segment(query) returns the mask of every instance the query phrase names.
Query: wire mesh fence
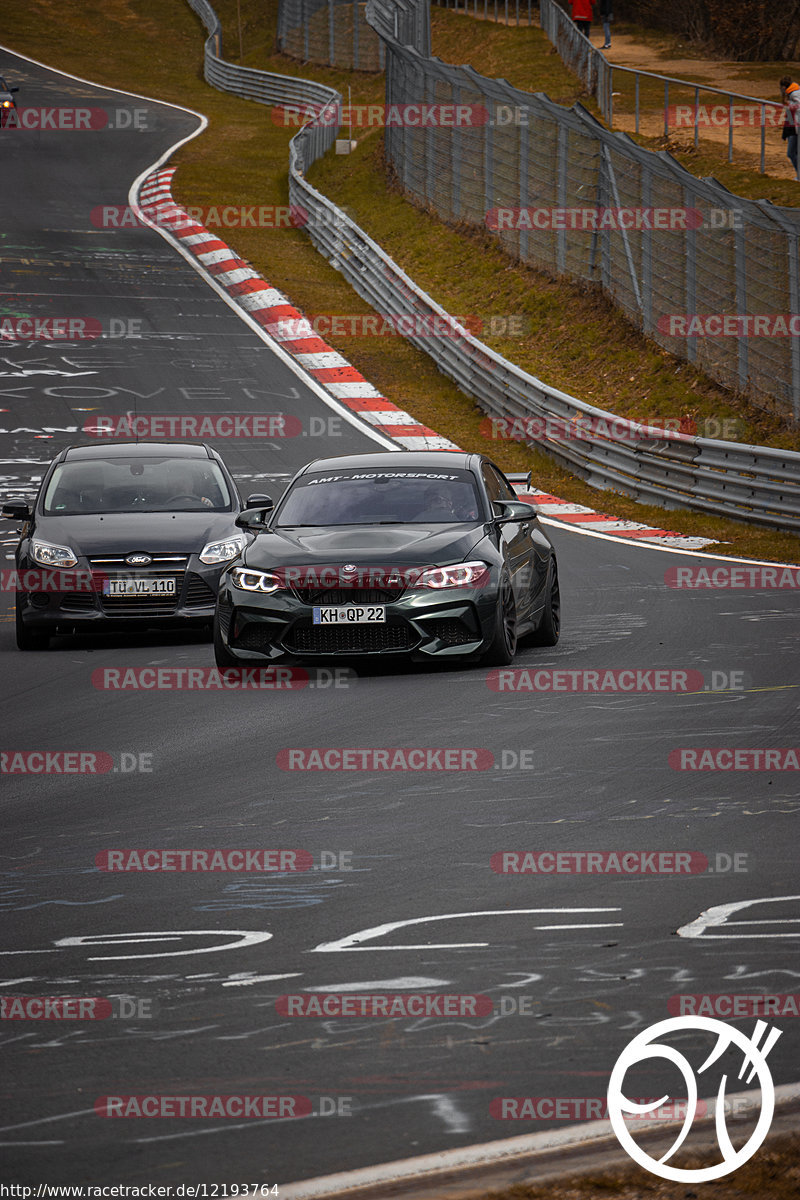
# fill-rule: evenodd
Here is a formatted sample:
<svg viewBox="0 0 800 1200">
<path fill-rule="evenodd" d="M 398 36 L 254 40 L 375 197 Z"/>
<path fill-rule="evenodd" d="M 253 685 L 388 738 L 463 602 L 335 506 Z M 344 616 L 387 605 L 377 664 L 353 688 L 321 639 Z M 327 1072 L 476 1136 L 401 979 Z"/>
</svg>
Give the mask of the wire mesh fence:
<svg viewBox="0 0 800 1200">
<path fill-rule="evenodd" d="M 311 185 L 304 175 L 310 165 L 330 149 L 337 134 L 341 96 L 331 88 L 301 78 L 281 76 L 238 66 L 223 59 L 219 21 L 207 0 L 188 0 L 206 26 L 204 76 L 210 84 L 264 104 L 309 103 L 320 113 L 290 141 L 289 200 L 307 213 L 305 228 L 317 248 L 375 310 L 406 320 L 405 337 L 433 358 L 440 370 L 476 399 L 494 424 L 520 423 L 535 443 L 594 486 L 613 489 L 667 507 L 689 507 L 783 529 L 800 530 L 800 454 L 767 447 L 748 446 L 643 426 L 617 417 L 543 383 L 481 343 L 410 279 L 392 259 L 346 214 Z M 404 36 L 411 40 L 415 23 L 424 21 L 427 0 L 400 0 L 404 6 Z M 429 323 L 438 321 L 449 332 L 444 336 L 427 336 Z"/>
<path fill-rule="evenodd" d="M 341 69 L 368 71 L 382 71 L 384 66 L 384 46 L 374 31 L 366 22 L 364 0 L 281 0 L 278 16 L 278 44 L 282 52 L 301 61 L 334 66 Z"/>
<path fill-rule="evenodd" d="M 735 196 L 713 179 L 695 179 L 669 153 L 647 151 L 625 134 L 607 130 L 579 104 L 567 110 L 540 93 L 529 94 L 467 68 L 444 64 L 390 38 L 393 0 L 369 0 L 366 14 L 386 42 L 387 104 L 402 113 L 405 106 L 423 105 L 457 113 L 453 125 L 399 123 L 385 131 L 386 157 L 406 193 L 450 222 L 463 222 L 493 232 L 509 255 L 551 273 L 598 284 L 644 333 L 673 354 L 697 365 L 717 382 L 788 418 L 800 420 L 800 212 Z"/>
</svg>

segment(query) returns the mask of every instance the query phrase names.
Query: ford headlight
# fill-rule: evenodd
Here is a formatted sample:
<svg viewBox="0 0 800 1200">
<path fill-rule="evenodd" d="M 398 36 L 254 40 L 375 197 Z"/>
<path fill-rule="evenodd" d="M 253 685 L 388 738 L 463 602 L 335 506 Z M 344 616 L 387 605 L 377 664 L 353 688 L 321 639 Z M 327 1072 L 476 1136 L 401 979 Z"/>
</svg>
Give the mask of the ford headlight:
<svg viewBox="0 0 800 1200">
<path fill-rule="evenodd" d="M 31 555 L 35 562 L 43 566 L 61 568 L 70 568 L 77 565 L 77 558 L 70 548 L 49 543 L 34 539 L 31 543 Z"/>
<path fill-rule="evenodd" d="M 224 539 L 208 543 L 199 555 L 200 561 L 207 565 L 230 561 L 240 553 L 246 544 L 246 538 L 242 535 L 237 534 Z"/>
</svg>

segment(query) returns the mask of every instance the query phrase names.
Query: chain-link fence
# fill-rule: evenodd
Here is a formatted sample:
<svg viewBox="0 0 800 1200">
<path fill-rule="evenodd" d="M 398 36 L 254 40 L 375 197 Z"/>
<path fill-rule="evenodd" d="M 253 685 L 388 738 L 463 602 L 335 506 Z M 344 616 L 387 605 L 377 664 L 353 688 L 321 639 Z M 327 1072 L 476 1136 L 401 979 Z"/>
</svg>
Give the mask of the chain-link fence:
<svg viewBox="0 0 800 1200">
<path fill-rule="evenodd" d="M 282 76 L 238 66 L 222 59 L 220 23 L 207 0 L 188 0 L 207 27 L 204 73 L 209 84 L 264 104 L 313 103 L 321 115 L 298 132 L 290 141 L 289 200 L 308 213 L 305 228 L 315 245 L 377 311 L 407 320 L 407 339 L 433 357 L 439 369 L 475 397 L 490 417 L 503 425 L 520 422 L 535 443 L 594 486 L 611 488 L 666 507 L 690 507 L 784 529 L 800 530 L 800 454 L 764 447 L 746 446 L 655 429 L 623 420 L 548 386 L 482 344 L 414 283 L 352 219 L 311 185 L 304 175 L 309 166 L 330 149 L 337 134 L 341 96 L 329 87 L 299 78 Z M 407 38 L 413 36 L 412 25 L 424 21 L 427 0 L 402 0 Z M 448 332 L 443 336 L 427 336 L 431 320 Z M 581 422 L 581 436 L 574 437 L 576 419 Z"/>
<path fill-rule="evenodd" d="M 366 22 L 364 0 L 280 0 L 278 17 L 278 45 L 282 52 L 301 61 L 363 71 L 382 71 L 384 66 L 384 46 L 374 31 Z"/>
<path fill-rule="evenodd" d="M 568 111 L 540 93 L 533 95 L 482 76 L 470 68 L 447 65 L 390 37 L 394 0 L 368 0 L 367 17 L 386 41 L 387 105 L 418 106 L 457 114 L 449 124 L 399 123 L 385 130 L 386 156 L 406 193 L 450 222 L 462 222 L 493 232 L 509 255 L 553 274 L 598 284 L 646 335 L 678 357 L 688 360 L 729 389 L 748 394 L 757 404 L 798 420 L 800 412 L 800 212 L 738 197 L 712 179 L 700 180 L 688 173 L 668 153 L 646 151 L 624 134 L 607 130 L 578 104 Z"/>
</svg>

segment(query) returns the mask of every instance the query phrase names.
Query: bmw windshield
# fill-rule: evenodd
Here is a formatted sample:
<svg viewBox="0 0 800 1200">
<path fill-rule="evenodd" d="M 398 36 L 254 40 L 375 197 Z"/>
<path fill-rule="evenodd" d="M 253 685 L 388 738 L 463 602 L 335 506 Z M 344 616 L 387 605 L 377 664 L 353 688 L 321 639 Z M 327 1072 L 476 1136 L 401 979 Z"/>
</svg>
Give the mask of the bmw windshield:
<svg viewBox="0 0 800 1200">
<path fill-rule="evenodd" d="M 44 514 L 54 516 L 93 514 L 174 511 L 229 511 L 232 507 L 232 497 L 223 473 L 213 460 L 202 458 L 184 458 L 161 456 L 128 458 L 115 456 L 104 459 L 93 458 L 89 461 L 67 461 L 57 466 L 48 484 L 44 498 Z"/>
<path fill-rule="evenodd" d="M 388 469 L 369 471 L 361 469 L 303 476 L 296 480 L 280 507 L 273 527 L 310 527 L 375 524 L 448 524 L 482 520 L 482 504 L 472 474 L 467 470 L 437 471 L 393 471 Z"/>
</svg>

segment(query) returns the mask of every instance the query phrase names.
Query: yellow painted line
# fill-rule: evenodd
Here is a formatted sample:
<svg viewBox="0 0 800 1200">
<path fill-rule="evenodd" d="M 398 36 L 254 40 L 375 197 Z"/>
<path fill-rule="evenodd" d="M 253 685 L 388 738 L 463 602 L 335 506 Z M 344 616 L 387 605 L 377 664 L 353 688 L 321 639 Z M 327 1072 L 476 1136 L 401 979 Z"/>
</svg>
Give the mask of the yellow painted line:
<svg viewBox="0 0 800 1200">
<path fill-rule="evenodd" d="M 687 692 L 675 693 L 679 695 L 717 695 L 730 694 L 739 695 L 752 692 L 762 692 L 786 690 L 791 690 L 800 687 L 800 684 L 792 685 L 774 685 L 759 687 L 736 689 L 705 689 L 694 692 Z"/>
</svg>

